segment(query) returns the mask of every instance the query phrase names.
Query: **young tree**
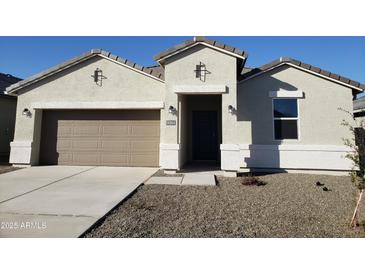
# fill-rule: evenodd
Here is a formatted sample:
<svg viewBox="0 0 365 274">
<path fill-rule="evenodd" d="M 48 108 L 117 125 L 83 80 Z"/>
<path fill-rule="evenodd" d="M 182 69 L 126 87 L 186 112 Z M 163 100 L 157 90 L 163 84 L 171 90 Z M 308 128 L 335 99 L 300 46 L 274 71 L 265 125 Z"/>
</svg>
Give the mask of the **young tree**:
<svg viewBox="0 0 365 274">
<path fill-rule="evenodd" d="M 352 135 L 352 138 L 343 138 L 344 144 L 349 147 L 351 151 L 347 153 L 345 157 L 350 160 L 351 160 L 353 164 L 352 169 L 350 172 L 351 180 L 356 186 L 359 190 L 358 197 L 352 218 L 350 223 L 350 227 L 356 227 L 358 224 L 358 214 L 360 205 L 363 195 L 365 187 L 365 118 L 356 120 L 354 115 L 350 112 L 340 108 L 340 110 L 348 114 L 351 118 L 351 122 L 343 120 L 341 124 L 349 129 Z"/>
</svg>

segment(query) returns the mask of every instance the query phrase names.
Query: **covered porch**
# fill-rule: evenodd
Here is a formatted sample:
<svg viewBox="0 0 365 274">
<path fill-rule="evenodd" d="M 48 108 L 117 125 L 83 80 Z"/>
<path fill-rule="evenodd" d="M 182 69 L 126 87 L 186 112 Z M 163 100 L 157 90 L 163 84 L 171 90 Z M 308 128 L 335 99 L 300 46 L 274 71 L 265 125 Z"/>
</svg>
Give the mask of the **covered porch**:
<svg viewBox="0 0 365 274">
<path fill-rule="evenodd" d="M 222 142 L 222 95 L 185 95 L 179 94 L 179 114 L 178 141 L 180 145 L 179 155 L 180 169 L 191 168 L 195 165 L 200 167 L 207 166 L 220 166 L 220 145 Z"/>
</svg>

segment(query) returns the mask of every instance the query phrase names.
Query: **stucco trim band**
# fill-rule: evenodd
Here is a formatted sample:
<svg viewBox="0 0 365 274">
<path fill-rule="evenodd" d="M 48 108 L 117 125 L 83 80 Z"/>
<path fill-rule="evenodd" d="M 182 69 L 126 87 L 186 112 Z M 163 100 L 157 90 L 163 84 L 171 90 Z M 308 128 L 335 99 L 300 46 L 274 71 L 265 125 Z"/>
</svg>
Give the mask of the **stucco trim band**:
<svg viewBox="0 0 365 274">
<path fill-rule="evenodd" d="M 240 157 L 241 157 L 239 145 L 237 144 L 222 144 L 220 145 L 221 155 L 221 169 L 225 171 L 238 171 L 240 168 L 241 161 Z"/>
<path fill-rule="evenodd" d="M 279 90 L 277 91 L 270 91 L 269 93 L 269 97 L 274 98 L 303 98 L 304 93 L 303 92 L 298 90 L 299 91 L 297 91 Z"/>
<path fill-rule="evenodd" d="M 345 158 L 346 154 L 351 150 L 345 146 L 323 145 L 259 145 L 239 144 L 240 151 L 239 154 L 240 163 L 239 164 L 241 168 L 266 168 L 289 169 L 301 169 L 324 170 L 351 170 L 352 166 L 352 163 L 349 159 Z"/>
<path fill-rule="evenodd" d="M 173 91 L 178 94 L 197 94 L 195 95 L 204 94 L 210 95 L 215 94 L 220 94 L 227 93 L 228 88 L 224 85 L 176 85 L 174 86 L 173 87 Z"/>
<path fill-rule="evenodd" d="M 32 142 L 33 141 L 14 141 L 10 143 L 11 150 L 9 162 L 13 164 L 30 164 L 31 162 Z"/>
<path fill-rule="evenodd" d="M 240 150 L 254 149 L 259 150 L 280 150 L 285 151 L 283 150 L 300 151 L 330 151 L 345 152 L 349 152 L 352 150 L 347 147 L 348 146 L 327 145 L 291 145 L 286 144 L 286 145 L 281 144 L 277 145 L 264 145 L 244 144 L 239 144 L 238 146 Z"/>
<path fill-rule="evenodd" d="M 131 101 L 112 101 L 96 102 L 74 101 L 67 101 L 63 102 L 35 102 L 31 104 L 31 108 L 36 109 L 163 109 L 165 104 L 161 101 L 145 101 L 141 102 Z"/>
<path fill-rule="evenodd" d="M 180 168 L 179 154 L 180 152 L 180 144 L 160 144 L 160 166 L 162 169 L 173 170 L 179 170 Z"/>
</svg>

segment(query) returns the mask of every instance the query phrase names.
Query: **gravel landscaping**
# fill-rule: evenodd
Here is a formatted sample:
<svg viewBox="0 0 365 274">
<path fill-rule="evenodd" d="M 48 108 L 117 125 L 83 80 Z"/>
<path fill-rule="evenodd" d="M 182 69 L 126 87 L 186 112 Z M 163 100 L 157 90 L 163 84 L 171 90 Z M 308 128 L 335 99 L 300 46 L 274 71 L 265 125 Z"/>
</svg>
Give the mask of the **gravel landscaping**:
<svg viewBox="0 0 365 274">
<path fill-rule="evenodd" d="M 242 185 L 243 177 L 233 178 L 217 177 L 218 186 L 207 187 L 193 186 L 143 185 L 128 199 L 106 217 L 104 221 L 84 236 L 87 237 L 364 237 L 364 229 L 350 230 L 348 224 L 355 205 L 356 191 L 348 177 L 298 174 L 273 174 L 258 177 L 259 181 L 264 181 L 267 185 Z M 364 221 L 365 204 L 363 200 L 361 217 Z M 316 186 L 317 181 L 322 182 L 323 186 Z M 323 191 L 325 185 L 330 191 Z"/>
<path fill-rule="evenodd" d="M 0 165 L 0 174 L 1 174 L 17 170 L 18 169 L 20 169 L 9 165 Z"/>
</svg>

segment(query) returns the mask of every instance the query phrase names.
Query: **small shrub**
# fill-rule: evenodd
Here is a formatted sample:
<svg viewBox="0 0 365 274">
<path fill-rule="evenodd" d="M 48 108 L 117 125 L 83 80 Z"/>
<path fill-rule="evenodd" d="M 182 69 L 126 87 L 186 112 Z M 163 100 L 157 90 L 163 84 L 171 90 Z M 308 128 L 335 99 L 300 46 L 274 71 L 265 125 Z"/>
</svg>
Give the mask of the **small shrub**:
<svg viewBox="0 0 365 274">
<path fill-rule="evenodd" d="M 246 177 L 242 177 L 241 185 L 242 183 L 242 185 L 251 186 L 262 186 L 266 185 L 266 183 L 258 179 L 257 177 L 253 176 L 250 176 Z"/>
</svg>

